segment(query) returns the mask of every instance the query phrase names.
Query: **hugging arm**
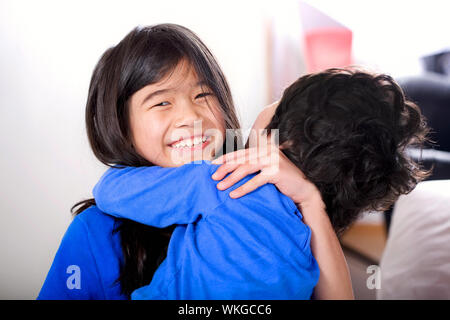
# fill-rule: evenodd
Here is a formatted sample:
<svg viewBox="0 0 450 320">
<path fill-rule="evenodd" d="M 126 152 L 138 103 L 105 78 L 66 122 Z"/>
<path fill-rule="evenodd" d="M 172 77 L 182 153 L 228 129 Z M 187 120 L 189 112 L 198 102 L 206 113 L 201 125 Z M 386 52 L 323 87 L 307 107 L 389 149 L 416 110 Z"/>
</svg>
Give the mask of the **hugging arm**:
<svg viewBox="0 0 450 320">
<path fill-rule="evenodd" d="M 314 291 L 314 299 L 354 299 L 353 291 L 347 263 L 338 239 L 326 211 L 325 205 L 322 200 L 320 192 L 314 184 L 307 179 L 301 170 L 297 167 L 281 152 L 277 151 L 280 155 L 279 162 L 275 165 L 279 168 L 274 175 L 268 174 L 264 177 L 261 173 L 253 179 L 254 183 L 247 182 L 248 188 L 241 187 L 240 197 L 257 187 L 268 182 L 272 183 L 285 195 L 293 200 L 303 215 L 303 220 L 311 229 L 311 250 L 318 263 L 320 270 L 320 277 Z M 223 181 L 229 180 L 226 184 L 229 188 L 241 178 L 235 172 L 241 172 L 261 170 L 258 161 L 251 162 L 235 165 L 231 162 L 227 163 L 217 169 L 218 179 L 222 179 L 224 175 L 232 172 L 229 176 L 235 179 L 227 178 Z M 257 118 L 252 128 L 253 132 L 266 128 L 277 107 L 278 101 L 263 110 Z M 270 169 L 270 161 L 263 159 L 262 163 L 266 163 Z M 233 158 L 233 154 L 228 154 L 224 157 Z M 275 156 L 268 159 L 275 159 Z M 253 165 L 257 169 L 252 169 Z M 258 176 L 263 176 L 259 180 Z"/>
<path fill-rule="evenodd" d="M 93 192 L 97 207 L 102 211 L 116 217 L 129 219 L 143 224 L 161 228 L 176 224 L 186 224 L 194 222 L 208 206 L 213 206 L 218 204 L 220 200 L 214 184 L 210 182 L 208 167 L 202 164 L 190 163 L 182 166 L 166 168 L 156 166 L 148 167 L 135 167 L 109 168 L 94 187 Z"/>
<path fill-rule="evenodd" d="M 319 265 L 320 273 L 319 280 L 314 290 L 314 299 L 329 300 L 354 299 L 350 275 L 344 254 L 327 214 L 323 202 L 319 199 L 315 201 L 311 199 L 311 201 L 297 204 L 303 215 L 303 220 L 311 229 L 311 250 Z"/>
<path fill-rule="evenodd" d="M 337 236 L 334 230 L 327 213 L 319 191 L 291 161 L 283 156 L 280 168 L 279 179 L 275 180 L 275 184 L 279 190 L 294 201 L 303 215 L 303 220 L 311 229 L 311 250 L 319 265 L 320 271 L 320 275 L 319 280 L 314 290 L 314 299 L 354 299 L 353 291 L 348 266 Z M 272 117 L 278 105 L 278 101 L 266 107 L 258 117 L 254 124 L 253 129 L 258 129 L 265 128 Z"/>
</svg>

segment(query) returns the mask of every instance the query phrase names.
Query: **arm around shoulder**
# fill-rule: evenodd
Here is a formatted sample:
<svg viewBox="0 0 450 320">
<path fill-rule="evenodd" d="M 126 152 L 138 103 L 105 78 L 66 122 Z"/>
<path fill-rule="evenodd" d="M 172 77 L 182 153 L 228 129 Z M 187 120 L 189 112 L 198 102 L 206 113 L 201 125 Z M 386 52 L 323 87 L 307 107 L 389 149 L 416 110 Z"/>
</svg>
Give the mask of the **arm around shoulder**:
<svg viewBox="0 0 450 320">
<path fill-rule="evenodd" d="M 98 208 L 104 212 L 115 217 L 124 218 L 154 227 L 163 228 L 176 224 L 186 224 L 194 222 L 205 209 L 205 206 L 213 207 L 220 203 L 216 188 L 210 175 L 212 175 L 209 164 L 192 162 L 178 167 L 161 167 L 157 166 L 145 167 L 125 167 L 121 169 L 113 168 L 108 169 L 93 189 L 93 194 Z"/>
</svg>

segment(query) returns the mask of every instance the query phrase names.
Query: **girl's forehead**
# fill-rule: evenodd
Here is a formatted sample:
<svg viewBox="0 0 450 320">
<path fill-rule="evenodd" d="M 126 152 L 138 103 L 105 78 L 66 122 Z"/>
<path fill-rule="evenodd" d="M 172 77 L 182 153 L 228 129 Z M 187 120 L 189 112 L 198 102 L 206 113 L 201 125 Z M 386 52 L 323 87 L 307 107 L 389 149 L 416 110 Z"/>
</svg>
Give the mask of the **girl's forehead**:
<svg viewBox="0 0 450 320">
<path fill-rule="evenodd" d="M 185 59 L 181 59 L 175 67 L 171 70 L 159 81 L 151 85 L 156 88 L 167 87 L 176 88 L 181 86 L 192 87 L 198 86 L 201 82 L 197 73 L 194 67 L 190 62 Z"/>
<path fill-rule="evenodd" d="M 189 92 L 197 88 L 206 86 L 205 82 L 199 79 L 194 67 L 189 63 L 181 61 L 158 82 L 145 86 L 133 94 L 131 98 L 132 104 L 136 103 L 142 105 L 151 99 L 165 93 L 184 92 Z"/>
</svg>

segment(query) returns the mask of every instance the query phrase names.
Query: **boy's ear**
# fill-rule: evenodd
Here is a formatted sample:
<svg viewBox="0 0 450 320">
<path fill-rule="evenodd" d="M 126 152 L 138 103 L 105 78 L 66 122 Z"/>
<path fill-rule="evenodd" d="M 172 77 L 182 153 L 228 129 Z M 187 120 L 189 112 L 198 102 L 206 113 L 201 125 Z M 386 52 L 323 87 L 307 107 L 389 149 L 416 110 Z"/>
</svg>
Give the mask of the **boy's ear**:
<svg viewBox="0 0 450 320">
<path fill-rule="evenodd" d="M 292 141 L 288 140 L 284 142 L 279 146 L 280 151 L 281 150 L 285 150 L 284 149 L 292 147 L 293 143 Z"/>
</svg>

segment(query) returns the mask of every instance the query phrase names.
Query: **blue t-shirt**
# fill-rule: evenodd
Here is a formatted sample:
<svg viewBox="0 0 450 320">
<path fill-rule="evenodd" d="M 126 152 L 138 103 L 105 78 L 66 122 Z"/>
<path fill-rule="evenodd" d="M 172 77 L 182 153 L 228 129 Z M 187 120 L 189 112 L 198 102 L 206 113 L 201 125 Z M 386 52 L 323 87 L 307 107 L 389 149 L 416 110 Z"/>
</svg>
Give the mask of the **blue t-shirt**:
<svg viewBox="0 0 450 320">
<path fill-rule="evenodd" d="M 167 257 L 158 268 L 149 284 L 132 292 L 132 299 L 309 299 L 319 278 L 319 268 L 310 248 L 311 229 L 302 222 L 302 216 L 292 200 L 278 191 L 274 185 L 266 184 L 241 198 L 231 199 L 229 193 L 256 175 L 249 175 L 224 192 L 215 188 L 218 182 L 210 178 L 219 165 L 213 165 L 208 161 L 200 161 L 174 168 L 150 167 L 109 168 L 94 188 L 94 196 L 99 209 L 113 216 L 133 220 L 143 224 L 162 228 L 172 225 L 177 225 L 172 234 L 167 251 Z"/>
<path fill-rule="evenodd" d="M 102 212 L 95 206 L 92 206 L 75 217 L 66 232 L 61 242 L 45 281 L 41 289 L 37 299 L 52 300 L 79 299 L 88 300 L 93 299 L 98 300 L 109 299 L 107 300 L 128 299 L 128 297 L 122 294 L 120 283 L 116 282 L 119 276 L 120 264 L 123 259 L 119 233 L 113 232 L 120 222 L 113 217 Z"/>
</svg>

